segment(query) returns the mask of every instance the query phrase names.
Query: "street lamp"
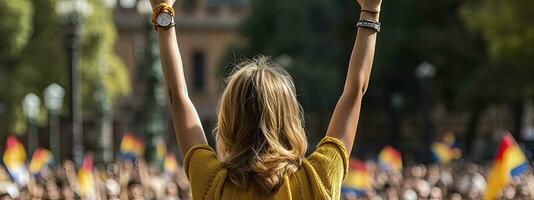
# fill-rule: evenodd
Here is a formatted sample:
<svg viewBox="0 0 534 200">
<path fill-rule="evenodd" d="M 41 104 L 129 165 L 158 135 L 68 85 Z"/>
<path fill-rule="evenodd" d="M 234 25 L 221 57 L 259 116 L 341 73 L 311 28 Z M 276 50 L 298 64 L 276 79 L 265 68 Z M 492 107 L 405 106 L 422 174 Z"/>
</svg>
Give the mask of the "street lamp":
<svg viewBox="0 0 534 200">
<path fill-rule="evenodd" d="M 431 161 L 430 155 L 431 157 L 430 147 L 431 143 L 432 125 L 430 117 L 429 107 L 430 89 L 431 89 L 430 85 L 432 80 L 436 73 L 436 67 L 430 63 L 425 61 L 420 64 L 416 69 L 415 74 L 419 80 L 420 86 L 420 110 L 422 122 L 422 127 L 424 147 L 424 156 L 425 162 Z"/>
<path fill-rule="evenodd" d="M 137 0 L 120 0 L 119 3 L 121 7 L 127 9 L 131 9 L 135 8 L 137 2 L 135 1 Z"/>
<path fill-rule="evenodd" d="M 59 161 L 61 157 L 60 152 L 60 142 L 59 138 L 60 132 L 60 122 L 59 118 L 61 109 L 63 104 L 63 100 L 65 93 L 64 89 L 60 85 L 56 83 L 52 83 L 45 89 L 44 94 L 45 105 L 48 111 L 49 119 L 49 138 L 50 148 L 55 158 Z"/>
<path fill-rule="evenodd" d="M 28 141 L 28 153 L 31 153 L 30 154 L 36 149 L 38 144 L 37 137 L 38 132 L 36 122 L 37 124 L 37 119 L 39 115 L 39 110 L 41 102 L 38 96 L 32 93 L 28 93 L 23 99 L 22 104 L 23 112 L 27 119 L 28 125 L 28 131 L 27 135 Z"/>
<path fill-rule="evenodd" d="M 82 125 L 81 104 L 81 100 L 79 92 L 79 73 L 78 69 L 79 64 L 80 30 L 80 25 L 84 17 L 88 15 L 93 11 L 87 0 L 59 0 L 56 5 L 56 10 L 60 17 L 64 29 L 67 54 L 68 59 L 69 85 L 68 92 L 69 96 L 68 101 L 69 108 L 70 134 L 72 134 L 72 150 L 74 159 L 77 165 L 81 165 L 83 157 L 83 138 Z"/>
<path fill-rule="evenodd" d="M 275 58 L 275 62 L 281 66 L 281 67 L 286 68 L 290 68 L 293 63 L 293 58 L 288 54 L 283 54 Z"/>
</svg>

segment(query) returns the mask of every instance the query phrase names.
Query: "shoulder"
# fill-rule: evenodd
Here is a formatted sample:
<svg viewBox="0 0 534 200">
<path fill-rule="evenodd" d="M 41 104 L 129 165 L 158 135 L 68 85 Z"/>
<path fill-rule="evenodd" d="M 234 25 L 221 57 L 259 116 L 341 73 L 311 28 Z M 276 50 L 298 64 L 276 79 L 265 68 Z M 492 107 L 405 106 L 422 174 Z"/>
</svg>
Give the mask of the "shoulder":
<svg viewBox="0 0 534 200">
<path fill-rule="evenodd" d="M 317 146 L 316 150 L 308 157 L 309 162 L 315 167 L 323 168 L 328 166 L 329 167 L 336 168 L 344 173 L 342 175 L 346 175 L 348 168 L 348 164 L 349 156 L 346 149 L 341 140 L 336 138 L 326 136 L 328 137 L 323 138 Z"/>
<path fill-rule="evenodd" d="M 338 139 L 331 137 L 326 137 L 317 145 L 317 149 L 309 155 L 308 159 L 303 162 L 303 168 L 306 172 L 311 182 L 311 186 L 314 187 L 314 196 L 327 196 L 335 199 L 339 198 L 341 185 L 348 172 L 348 163 L 349 157 L 343 143 Z"/>
<path fill-rule="evenodd" d="M 202 199 L 206 197 L 206 195 L 212 194 L 219 193 L 218 190 L 220 190 L 224 181 L 226 177 L 226 171 L 221 163 L 218 159 L 212 148 L 206 144 L 199 144 L 195 145 L 189 149 L 184 158 L 184 170 L 186 175 L 190 181 L 193 198 L 197 199 L 198 198 Z"/>
</svg>

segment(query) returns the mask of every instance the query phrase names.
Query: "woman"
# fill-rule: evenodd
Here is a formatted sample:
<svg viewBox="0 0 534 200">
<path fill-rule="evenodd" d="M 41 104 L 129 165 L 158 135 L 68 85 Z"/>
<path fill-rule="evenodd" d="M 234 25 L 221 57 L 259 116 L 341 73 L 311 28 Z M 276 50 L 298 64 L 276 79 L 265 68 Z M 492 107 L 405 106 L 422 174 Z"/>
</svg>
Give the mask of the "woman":
<svg viewBox="0 0 534 200">
<path fill-rule="evenodd" d="M 318 145 L 316 151 L 306 158 L 307 141 L 303 127 L 303 116 L 301 108 L 297 101 L 293 82 L 288 73 L 265 58 L 260 58 L 238 65 L 228 80 L 228 84 L 220 100 L 218 111 L 218 120 L 214 131 L 216 139 L 216 152 L 208 146 L 200 120 L 194 106 L 189 98 L 174 27 L 174 11 L 172 7 L 176 0 L 150 0 L 154 10 L 153 17 L 154 28 L 158 35 L 162 65 L 172 109 L 173 122 L 179 148 L 184 158 L 184 169 L 190 181 L 193 199 L 339 199 L 341 186 L 348 169 L 348 156 L 352 147 L 356 132 L 362 99 L 368 84 L 373 60 L 376 37 L 379 27 L 379 15 L 381 0 L 358 0 L 362 10 L 358 24 L 358 32 L 348 68 L 348 73 L 343 92 L 336 106 L 325 137 Z"/>
</svg>

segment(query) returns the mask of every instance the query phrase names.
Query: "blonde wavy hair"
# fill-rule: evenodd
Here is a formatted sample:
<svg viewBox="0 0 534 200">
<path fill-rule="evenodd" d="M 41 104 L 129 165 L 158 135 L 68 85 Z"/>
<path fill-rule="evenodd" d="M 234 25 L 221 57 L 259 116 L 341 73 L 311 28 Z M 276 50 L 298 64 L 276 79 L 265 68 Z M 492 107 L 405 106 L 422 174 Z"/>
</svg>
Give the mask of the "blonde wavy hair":
<svg viewBox="0 0 534 200">
<path fill-rule="evenodd" d="M 283 184 L 284 176 L 289 176 L 298 170 L 304 157 L 307 146 L 306 136 L 303 127 L 303 111 L 297 100 L 294 84 L 289 74 L 283 69 L 265 57 L 258 57 L 252 60 L 237 65 L 233 72 L 228 78 L 227 86 L 220 100 L 218 108 L 218 120 L 214 131 L 218 156 L 228 171 L 228 177 L 231 182 L 240 187 L 245 187 L 253 181 L 259 190 L 268 193 L 274 192 Z"/>
</svg>

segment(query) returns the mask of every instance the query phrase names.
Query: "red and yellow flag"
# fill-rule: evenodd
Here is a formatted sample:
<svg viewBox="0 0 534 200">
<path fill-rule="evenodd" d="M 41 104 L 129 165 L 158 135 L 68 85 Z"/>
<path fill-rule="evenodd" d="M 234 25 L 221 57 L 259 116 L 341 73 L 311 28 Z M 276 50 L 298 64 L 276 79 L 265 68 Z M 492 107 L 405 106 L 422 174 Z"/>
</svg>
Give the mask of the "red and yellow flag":
<svg viewBox="0 0 534 200">
<path fill-rule="evenodd" d="M 384 170 L 392 172 L 401 172 L 403 166 L 402 162 L 401 153 L 392 147 L 388 145 L 388 146 L 384 147 L 379 154 L 378 158 L 378 162 L 379 164 Z"/>
<path fill-rule="evenodd" d="M 95 182 L 93 174 L 93 157 L 90 153 L 84 157 L 82 167 L 79 169 L 78 174 L 79 190 L 80 194 L 84 197 L 90 197 L 94 195 L 95 187 Z"/>
<path fill-rule="evenodd" d="M 8 136 L 6 144 L 6 148 L 3 155 L 3 161 L 10 176 L 15 182 L 21 185 L 26 185 L 29 180 L 29 173 L 26 167 L 26 152 L 22 143 L 18 140 L 16 136 Z"/>
<path fill-rule="evenodd" d="M 43 168 L 52 163 L 53 159 L 53 154 L 52 156 L 51 152 L 46 149 L 40 148 L 38 148 L 33 154 L 29 167 L 29 171 L 34 175 L 38 174 Z"/>
<path fill-rule="evenodd" d="M 174 174 L 178 173 L 178 169 L 179 170 L 175 155 L 171 153 L 167 153 L 165 157 L 164 164 L 164 172 L 168 174 Z"/>
<path fill-rule="evenodd" d="M 343 194 L 352 193 L 357 196 L 365 196 L 367 192 L 371 185 L 371 177 L 367 169 L 366 164 L 356 159 L 351 159 L 349 163 L 349 171 L 345 180 L 343 183 L 341 191 Z"/>
<path fill-rule="evenodd" d="M 487 187 L 484 195 L 484 199 L 488 200 L 492 200 L 497 198 L 497 194 L 505 187 L 510 183 L 512 179 L 527 171 L 528 167 L 528 161 L 519 147 L 516 143 L 511 134 L 508 133 L 502 136 L 501 143 L 497 152 L 494 159 L 492 168 L 489 176 L 488 181 Z"/>
</svg>

